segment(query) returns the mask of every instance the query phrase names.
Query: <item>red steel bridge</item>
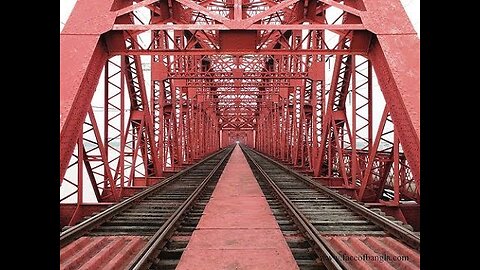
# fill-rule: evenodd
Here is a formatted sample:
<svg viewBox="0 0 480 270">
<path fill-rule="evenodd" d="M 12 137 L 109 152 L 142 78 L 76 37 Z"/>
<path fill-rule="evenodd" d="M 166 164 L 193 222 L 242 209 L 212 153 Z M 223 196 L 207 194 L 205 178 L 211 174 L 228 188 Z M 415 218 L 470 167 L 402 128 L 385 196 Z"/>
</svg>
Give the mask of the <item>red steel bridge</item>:
<svg viewBox="0 0 480 270">
<path fill-rule="evenodd" d="M 326 187 L 370 207 L 375 207 L 418 230 L 420 219 L 420 126 L 419 39 L 399 0 L 95 0 L 78 0 L 60 36 L 60 226 L 71 226 L 188 168 L 208 156 L 236 143 L 254 150 Z"/>
</svg>

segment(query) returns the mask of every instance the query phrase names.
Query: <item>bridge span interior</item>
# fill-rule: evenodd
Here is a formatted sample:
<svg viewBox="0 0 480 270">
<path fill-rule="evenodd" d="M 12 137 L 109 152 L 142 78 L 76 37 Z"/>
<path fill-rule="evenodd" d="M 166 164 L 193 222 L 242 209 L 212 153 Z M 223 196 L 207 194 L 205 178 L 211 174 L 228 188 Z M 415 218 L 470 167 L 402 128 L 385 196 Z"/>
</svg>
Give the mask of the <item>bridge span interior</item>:
<svg viewBox="0 0 480 270">
<path fill-rule="evenodd" d="M 60 35 L 60 225 L 69 227 L 189 168 L 222 149 L 237 145 L 254 150 L 312 180 L 368 207 L 374 207 L 419 231 L 420 221 L 420 129 L 419 39 L 399 0 L 142 0 L 108 0 L 102 1 L 78 0 Z"/>
</svg>

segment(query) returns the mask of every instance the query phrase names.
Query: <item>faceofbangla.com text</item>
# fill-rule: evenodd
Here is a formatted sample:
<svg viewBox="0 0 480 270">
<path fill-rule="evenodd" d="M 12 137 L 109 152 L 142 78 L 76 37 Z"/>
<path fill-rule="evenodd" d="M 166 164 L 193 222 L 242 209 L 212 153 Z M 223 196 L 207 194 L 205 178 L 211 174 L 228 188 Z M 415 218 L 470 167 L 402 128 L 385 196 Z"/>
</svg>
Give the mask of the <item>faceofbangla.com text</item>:
<svg viewBox="0 0 480 270">
<path fill-rule="evenodd" d="M 373 255 L 363 254 L 359 255 L 355 255 L 339 254 L 341 255 L 337 258 L 346 262 L 361 261 L 375 261 L 384 262 L 405 261 L 409 261 L 409 256 L 405 255 L 393 256 L 386 254 Z M 330 256 L 327 257 L 328 261 L 334 259 Z"/>
</svg>

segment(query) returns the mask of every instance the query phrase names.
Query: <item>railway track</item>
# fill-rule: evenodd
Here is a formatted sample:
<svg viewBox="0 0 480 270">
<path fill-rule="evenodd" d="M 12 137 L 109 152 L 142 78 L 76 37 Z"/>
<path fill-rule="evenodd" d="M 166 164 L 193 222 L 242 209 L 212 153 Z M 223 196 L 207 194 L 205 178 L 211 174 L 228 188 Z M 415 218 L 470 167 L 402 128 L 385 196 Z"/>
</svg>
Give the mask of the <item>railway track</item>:
<svg viewBox="0 0 480 270">
<path fill-rule="evenodd" d="M 156 257 L 152 257 L 153 259 L 146 269 L 156 270 L 154 269 L 168 270 L 172 270 L 176 268 L 183 253 L 195 229 L 198 224 L 206 206 L 218 182 L 221 172 L 219 172 L 220 174 L 212 179 L 205 188 L 199 198 L 195 202 L 193 206 L 181 221 L 179 226 L 177 227 L 172 235 L 161 249 L 157 247 Z"/>
<path fill-rule="evenodd" d="M 353 269 L 371 267 L 364 262 L 353 261 L 347 262 L 342 256 L 360 254 L 374 255 L 378 253 L 405 254 L 411 257 L 411 261 L 396 262 L 389 265 L 376 262 L 375 267 L 381 269 L 397 268 L 408 269 L 418 269 L 420 238 L 400 222 L 384 216 L 379 209 L 369 209 L 322 186 L 255 151 L 241 147 L 264 194 L 300 269 L 304 270 L 317 269 Z M 89 237 L 100 239 L 93 246 L 102 246 L 102 241 L 111 247 L 120 245 L 110 239 L 105 239 L 100 237 L 141 237 L 146 240 L 141 244 L 133 241 L 125 246 L 136 246 L 134 251 L 124 252 L 123 259 L 110 258 L 110 269 L 175 269 L 206 206 L 233 148 L 228 148 L 213 155 L 193 166 L 69 229 L 63 232 L 60 237 L 63 255 L 72 253 L 73 247 L 69 250 L 67 245 L 76 239 Z M 77 264 L 84 258 L 93 256 L 91 251 L 61 264 L 61 269 L 74 269 L 68 265 Z M 102 269 L 94 262 L 85 260 L 86 265 L 85 269 Z M 102 250 L 97 261 L 108 261 L 106 250 Z M 84 247 L 85 239 L 78 239 L 83 241 L 78 245 Z"/>
<path fill-rule="evenodd" d="M 420 238 L 418 234 L 412 231 L 411 227 L 384 215 L 379 209 L 370 209 L 327 188 L 267 157 L 242 145 L 243 151 L 261 187 L 300 269 L 353 269 L 369 267 L 374 267 L 380 269 L 419 269 L 419 258 Z M 353 260 L 351 256 L 365 255 L 362 260 Z M 385 262 L 374 260 L 375 256 L 384 256 Z M 402 260 L 395 260 L 400 256 L 404 256 Z"/>
<path fill-rule="evenodd" d="M 315 253 L 312 245 L 309 240 L 300 229 L 299 226 L 290 215 L 288 210 L 276 196 L 275 192 L 266 180 L 262 177 L 260 172 L 253 164 L 251 160 L 248 160 L 254 174 L 276 220 L 289 247 L 300 269 L 303 270 L 326 269 L 321 262 L 320 257 Z"/>
<path fill-rule="evenodd" d="M 74 256 L 68 245 L 78 239 L 80 248 L 85 247 L 86 238 L 95 243 L 93 247 L 97 248 L 104 242 L 108 245 L 113 246 L 113 239 L 121 237 L 141 237 L 146 242 L 141 249 L 137 247 L 136 252 L 128 259 L 132 262 L 118 262 L 124 269 L 128 263 L 128 269 L 146 269 L 151 266 L 153 270 L 159 266 L 163 269 L 174 269 L 206 205 L 233 149 L 233 147 L 229 147 L 208 157 L 194 166 L 190 167 L 139 193 L 64 231 L 60 234 L 61 254 L 61 269 L 76 269 L 73 264 L 80 268 L 82 263 L 95 265 L 87 259 L 93 255 Z M 103 261 L 108 256 L 100 251 Z"/>
</svg>

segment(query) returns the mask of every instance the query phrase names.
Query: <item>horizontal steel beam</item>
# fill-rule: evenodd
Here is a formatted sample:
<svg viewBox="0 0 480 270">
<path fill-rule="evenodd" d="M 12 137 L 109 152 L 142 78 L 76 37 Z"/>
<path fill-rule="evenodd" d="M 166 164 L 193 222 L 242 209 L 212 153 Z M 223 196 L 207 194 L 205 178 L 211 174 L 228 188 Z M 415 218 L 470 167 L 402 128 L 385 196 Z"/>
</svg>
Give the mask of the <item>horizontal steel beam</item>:
<svg viewBox="0 0 480 270">
<path fill-rule="evenodd" d="M 222 96 L 227 95 L 232 96 L 251 95 L 279 95 L 278 91 L 276 92 L 267 91 L 269 92 L 252 91 L 244 92 L 237 93 L 233 91 L 197 91 L 197 95 L 213 95 Z M 244 100 L 246 98 L 244 97 L 240 97 L 240 99 Z"/>
<path fill-rule="evenodd" d="M 251 82 L 241 82 L 241 84 L 236 84 L 233 82 L 219 82 L 197 81 L 187 81 L 186 85 L 189 87 L 221 87 L 234 88 L 257 87 L 285 87 L 290 86 L 291 83 L 288 81 L 276 81 L 276 80 L 271 82 L 267 81 Z M 234 94 L 234 92 L 229 92 L 226 94 Z M 253 94 L 249 92 L 250 93 L 244 93 L 247 94 Z M 244 94 L 242 91 L 241 93 Z M 223 92 L 218 92 L 221 93 Z"/>
<path fill-rule="evenodd" d="M 138 31 L 159 30 L 206 30 L 204 31 L 213 30 L 235 30 L 233 29 L 242 30 L 365 30 L 365 26 L 362 24 L 340 24 L 336 25 L 322 24 L 283 24 L 279 25 L 273 24 L 253 24 L 248 26 L 237 23 L 229 25 L 221 24 L 166 24 L 144 25 L 122 24 L 114 24 L 112 30 Z"/>
<path fill-rule="evenodd" d="M 344 49 L 272 49 L 268 49 L 244 50 L 246 51 L 238 50 L 206 49 L 195 49 L 190 49 L 183 50 L 173 49 L 143 49 L 121 50 L 110 50 L 109 53 L 111 56 L 120 55 L 159 55 L 182 56 L 192 56 L 215 55 L 221 54 L 222 55 L 233 55 L 237 56 L 250 55 L 274 55 L 279 56 L 302 55 L 360 55 L 365 56 L 366 52 L 362 50 Z"/>
<path fill-rule="evenodd" d="M 273 79 L 305 79 L 309 73 L 305 72 L 246 72 L 235 74 L 232 72 L 170 72 L 167 74 L 167 78 L 176 79 L 205 79 L 203 80 L 212 79 Z"/>
</svg>

